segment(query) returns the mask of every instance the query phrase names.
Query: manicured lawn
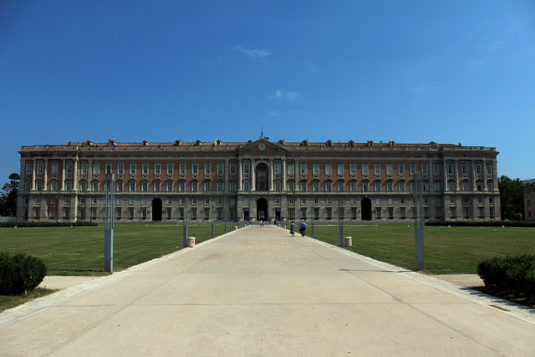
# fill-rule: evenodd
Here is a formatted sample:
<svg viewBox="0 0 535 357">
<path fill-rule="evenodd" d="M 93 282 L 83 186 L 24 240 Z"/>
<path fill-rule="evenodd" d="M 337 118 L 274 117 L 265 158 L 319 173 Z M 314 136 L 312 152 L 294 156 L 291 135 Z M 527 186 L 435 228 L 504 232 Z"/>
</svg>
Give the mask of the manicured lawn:
<svg viewBox="0 0 535 357">
<path fill-rule="evenodd" d="M 47 275 L 105 275 L 104 268 L 104 229 L 102 225 L 97 227 L 23 228 L 0 228 L 0 250 L 6 250 L 12 252 L 21 252 L 41 258 L 47 266 Z M 129 267 L 175 251 L 182 248 L 183 226 L 179 225 L 149 224 L 124 224 L 114 226 L 114 271 L 119 271 Z M 211 225 L 188 226 L 190 236 L 195 236 L 197 243 L 207 240 L 211 238 Z M 216 225 L 216 236 L 224 233 L 224 225 Z M 228 225 L 229 232 L 232 226 Z"/>
<path fill-rule="evenodd" d="M 25 303 L 31 300 L 50 294 L 56 291 L 56 290 L 37 288 L 32 292 L 25 295 L 24 294 L 20 295 L 0 295 L 0 312 L 5 310 Z"/>
<path fill-rule="evenodd" d="M 484 227 L 426 227 L 424 229 L 424 244 L 425 272 L 433 274 L 446 274 L 477 273 L 477 264 L 482 260 L 496 256 L 527 254 L 535 254 L 535 228 L 518 228 L 510 227 L 506 228 Z M 344 225 L 344 236 L 352 236 L 353 246 L 351 250 L 369 257 L 413 270 L 415 266 L 414 231 L 414 226 L 405 224 L 381 224 L 377 225 Z M 315 238 L 335 245 L 339 245 L 339 225 L 315 225 Z M 311 234 L 309 225 L 306 234 Z"/>
</svg>

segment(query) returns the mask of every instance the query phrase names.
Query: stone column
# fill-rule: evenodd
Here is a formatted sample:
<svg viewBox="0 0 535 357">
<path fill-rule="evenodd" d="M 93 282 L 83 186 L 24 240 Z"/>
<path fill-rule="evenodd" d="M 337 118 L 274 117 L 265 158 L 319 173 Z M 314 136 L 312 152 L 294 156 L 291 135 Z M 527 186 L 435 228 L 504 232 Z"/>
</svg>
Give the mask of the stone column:
<svg viewBox="0 0 535 357">
<path fill-rule="evenodd" d="M 78 156 L 75 156 L 73 162 L 73 184 L 72 182 L 73 191 L 77 192 L 79 184 L 78 183 L 78 175 L 79 163 Z"/>
<path fill-rule="evenodd" d="M 48 173 L 47 175 L 48 169 L 48 159 L 45 159 L 43 165 L 44 165 L 43 170 L 43 189 L 44 191 L 48 191 Z"/>
<path fill-rule="evenodd" d="M 65 167 L 66 161 L 64 157 L 62 160 L 62 172 L 61 187 L 61 191 L 65 191 L 65 178 L 66 180 L 65 173 Z"/>
<path fill-rule="evenodd" d="M 35 191 L 36 186 L 35 183 L 36 177 L 35 168 L 36 164 L 36 160 L 34 157 L 32 160 L 32 174 L 31 178 L 32 182 L 31 189 L 33 191 Z"/>
<path fill-rule="evenodd" d="M 250 178 L 251 184 L 250 182 L 251 191 L 256 191 L 256 185 L 255 166 L 255 161 L 252 157 L 250 161 Z"/>
<path fill-rule="evenodd" d="M 273 169 L 274 167 L 273 162 L 273 158 L 269 159 L 269 184 L 268 191 L 272 191 L 274 190 L 273 183 Z"/>
<path fill-rule="evenodd" d="M 286 176 L 287 174 L 286 159 L 284 156 L 282 159 L 282 176 L 281 174 L 282 180 L 282 188 L 283 192 L 286 192 L 287 188 L 287 181 Z M 282 212 L 281 213 L 282 215 Z"/>
</svg>

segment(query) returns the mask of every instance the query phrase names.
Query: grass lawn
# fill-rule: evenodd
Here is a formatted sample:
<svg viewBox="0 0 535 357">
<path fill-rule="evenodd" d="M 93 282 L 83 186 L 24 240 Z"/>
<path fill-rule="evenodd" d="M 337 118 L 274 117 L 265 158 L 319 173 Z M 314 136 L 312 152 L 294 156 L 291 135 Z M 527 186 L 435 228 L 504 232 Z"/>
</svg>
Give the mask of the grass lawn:
<svg viewBox="0 0 535 357">
<path fill-rule="evenodd" d="M 19 228 L 0 228 L 0 250 L 6 250 L 12 252 L 22 252 L 42 259 L 47 266 L 47 275 L 107 275 L 104 271 L 104 229 L 102 225 L 97 227 Z M 183 229 L 182 225 L 148 224 L 124 224 L 114 226 L 114 271 L 119 271 L 129 267 L 173 252 L 182 247 Z M 211 238 L 211 225 L 188 225 L 188 236 L 195 236 L 197 244 Z M 216 225 L 216 236 L 224 234 L 224 225 Z M 228 225 L 229 232 L 233 226 Z"/>
<path fill-rule="evenodd" d="M 477 266 L 479 262 L 487 258 L 498 256 L 528 254 L 535 254 L 535 228 L 461 227 L 424 227 L 424 246 L 425 272 L 432 274 L 446 274 L 477 273 Z M 373 225 L 344 225 L 344 236 L 352 236 L 353 247 L 346 248 L 375 259 L 413 270 L 415 266 L 414 224 L 385 224 Z M 339 245 L 339 225 L 315 225 L 315 238 L 334 245 Z M 310 235 L 310 227 L 306 231 Z"/>
</svg>

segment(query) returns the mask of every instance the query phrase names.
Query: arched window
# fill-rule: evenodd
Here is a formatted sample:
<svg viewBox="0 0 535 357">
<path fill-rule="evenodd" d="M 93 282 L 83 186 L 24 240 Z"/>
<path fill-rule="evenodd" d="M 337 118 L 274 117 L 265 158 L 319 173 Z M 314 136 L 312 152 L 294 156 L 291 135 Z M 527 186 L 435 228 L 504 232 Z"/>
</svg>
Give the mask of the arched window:
<svg viewBox="0 0 535 357">
<path fill-rule="evenodd" d="M 80 191 L 85 192 L 87 191 L 87 181 L 83 180 L 82 179 L 79 183 L 80 189 Z"/>
<path fill-rule="evenodd" d="M 386 191 L 389 192 L 393 192 L 393 181 L 391 180 L 387 180 L 386 183 Z"/>
<path fill-rule="evenodd" d="M 324 184 L 324 186 L 325 192 L 332 192 L 332 181 L 330 180 L 326 180 Z"/>
<path fill-rule="evenodd" d="M 292 192 L 295 191 L 295 182 L 293 180 L 289 180 L 287 183 L 287 185 L 288 191 Z"/>
<path fill-rule="evenodd" d="M 352 192 L 356 192 L 357 190 L 357 181 L 355 180 L 351 180 L 350 183 L 350 191 Z"/>
<path fill-rule="evenodd" d="M 154 192 L 160 192 L 161 190 L 161 184 L 160 180 L 154 180 L 153 184 L 153 188 Z"/>
<path fill-rule="evenodd" d="M 118 192 L 122 192 L 123 190 L 123 182 L 124 181 L 120 180 L 116 182 L 116 191 Z"/>
<path fill-rule="evenodd" d="M 171 180 L 167 180 L 166 184 L 166 188 L 167 192 L 172 192 L 173 190 L 173 181 Z"/>
<path fill-rule="evenodd" d="M 319 192 L 320 184 L 319 180 L 313 180 L 312 185 L 312 191 L 315 192 Z"/>
<path fill-rule="evenodd" d="M 191 191 L 193 192 L 197 192 L 198 190 L 198 182 L 196 180 L 192 180 L 194 181 L 191 181 Z"/>
<path fill-rule="evenodd" d="M 134 180 L 130 180 L 129 183 L 129 191 L 131 192 L 135 192 L 136 190 L 136 182 Z"/>
<path fill-rule="evenodd" d="M 463 180 L 461 183 L 462 192 L 463 191 L 469 191 L 470 187 L 469 182 L 468 180 Z"/>
<path fill-rule="evenodd" d="M 203 183 L 203 191 L 206 192 L 210 192 L 211 190 L 211 181 L 209 180 L 205 180 Z"/>
<path fill-rule="evenodd" d="M 375 182 L 374 180 L 374 191 L 377 192 L 381 192 L 381 182 L 380 180 L 376 180 Z"/>
<path fill-rule="evenodd" d="M 98 192 L 99 190 L 99 181 L 97 180 L 93 180 L 92 183 L 92 191 L 94 192 Z M 56 184 L 57 186 L 57 183 Z"/>
<path fill-rule="evenodd" d="M 367 180 L 363 180 L 362 183 L 362 191 L 364 192 L 368 192 L 369 190 L 369 181 Z"/>
<path fill-rule="evenodd" d="M 141 181 L 141 191 L 143 192 L 147 192 L 148 190 L 148 182 L 146 180 L 142 180 L 144 181 Z"/>
<path fill-rule="evenodd" d="M 479 179 L 476 183 L 477 191 L 483 191 L 483 182 L 480 180 Z"/>
<path fill-rule="evenodd" d="M 307 182 L 306 180 L 302 180 L 301 182 L 300 180 L 300 191 L 302 192 L 306 192 L 307 190 Z"/>
<path fill-rule="evenodd" d="M 338 182 L 337 180 L 337 191 L 340 192 L 344 192 L 344 190 L 345 182 L 343 180 L 339 180 Z"/>
<path fill-rule="evenodd" d="M 406 188 L 405 187 L 405 181 L 403 180 L 399 180 L 398 183 L 398 192 L 405 192 Z"/>
</svg>

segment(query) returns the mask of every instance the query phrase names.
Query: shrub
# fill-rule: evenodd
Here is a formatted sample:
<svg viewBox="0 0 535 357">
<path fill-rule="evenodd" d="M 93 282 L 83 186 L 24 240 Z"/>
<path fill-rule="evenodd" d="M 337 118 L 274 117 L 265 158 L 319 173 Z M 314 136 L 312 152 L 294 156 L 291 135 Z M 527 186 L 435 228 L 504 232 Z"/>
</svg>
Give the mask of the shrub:
<svg viewBox="0 0 535 357">
<path fill-rule="evenodd" d="M 41 282 L 46 274 L 47 270 L 46 265 L 38 258 L 21 253 L 19 253 L 12 255 L 7 252 L 0 252 L 0 294 L 7 295 L 20 294 L 34 290 Z"/>
<path fill-rule="evenodd" d="M 522 255 L 520 256 L 497 257 L 485 260 L 479 263 L 477 268 L 478 274 L 484 282 L 487 287 L 496 290 L 519 295 L 524 294 L 528 296 L 535 297 L 535 256 L 531 255 Z"/>
</svg>

